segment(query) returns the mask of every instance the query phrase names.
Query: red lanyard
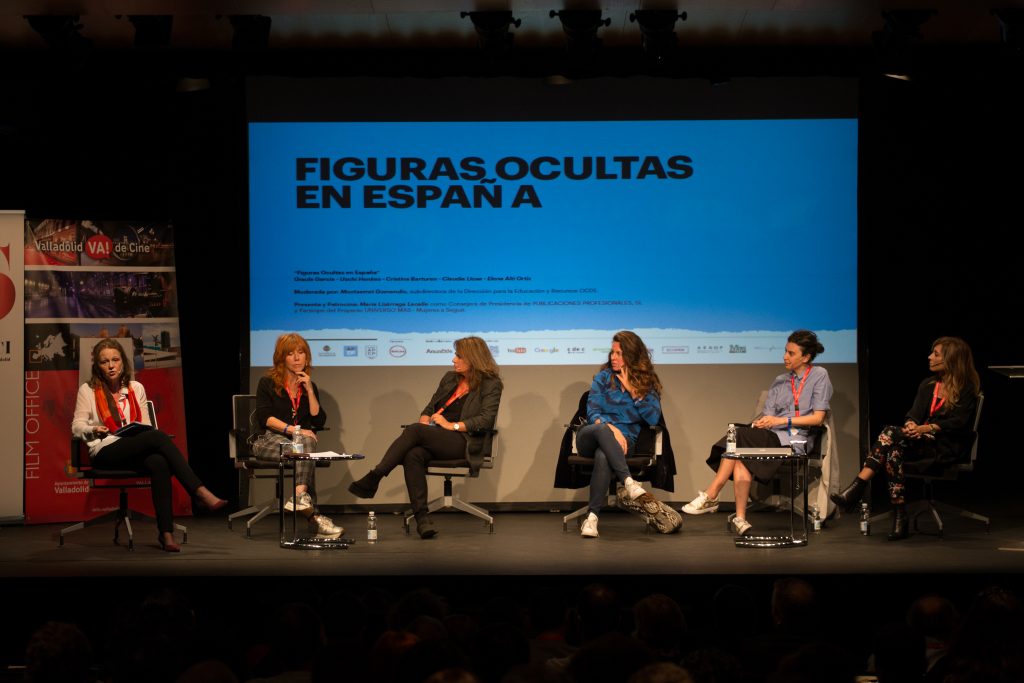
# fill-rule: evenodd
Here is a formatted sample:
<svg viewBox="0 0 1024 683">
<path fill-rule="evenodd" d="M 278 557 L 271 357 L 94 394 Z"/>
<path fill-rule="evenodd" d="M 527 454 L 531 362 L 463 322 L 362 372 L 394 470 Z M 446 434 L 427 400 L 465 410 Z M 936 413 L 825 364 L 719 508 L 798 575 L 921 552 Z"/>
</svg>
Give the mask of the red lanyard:
<svg viewBox="0 0 1024 683">
<path fill-rule="evenodd" d="M 941 408 L 945 401 L 945 397 L 939 398 L 939 393 L 942 387 L 942 382 L 936 382 L 933 392 L 933 395 L 929 412 L 929 419 L 939 409 Z"/>
<path fill-rule="evenodd" d="M 461 391 L 457 389 L 438 412 L 442 412 L 449 406 L 454 402 L 463 396 L 468 393 L 468 389 Z"/>
<path fill-rule="evenodd" d="M 125 416 L 124 412 L 121 407 L 121 400 L 128 402 L 128 396 L 123 394 L 118 393 L 114 395 L 114 401 L 120 417 L 120 424 L 123 425 L 127 424 L 128 421 Z"/>
<path fill-rule="evenodd" d="M 795 376 L 791 374 L 791 385 L 794 403 L 795 416 L 800 416 L 799 401 L 801 395 L 806 381 L 811 370 L 809 365 L 800 383 L 799 389 L 796 387 Z"/>
<path fill-rule="evenodd" d="M 292 406 L 292 418 L 295 422 L 302 394 L 302 388 L 300 384 L 294 395 L 292 394 L 292 390 L 286 386 Z"/>
</svg>

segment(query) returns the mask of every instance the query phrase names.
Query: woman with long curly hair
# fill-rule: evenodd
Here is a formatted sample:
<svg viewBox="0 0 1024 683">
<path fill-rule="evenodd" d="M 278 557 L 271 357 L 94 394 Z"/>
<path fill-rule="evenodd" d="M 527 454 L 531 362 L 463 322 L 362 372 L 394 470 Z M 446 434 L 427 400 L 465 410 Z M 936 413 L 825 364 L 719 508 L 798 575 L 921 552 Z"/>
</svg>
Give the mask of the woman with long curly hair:
<svg viewBox="0 0 1024 683">
<path fill-rule="evenodd" d="M 796 330 L 787 337 L 783 359 L 786 371 L 776 377 L 768 391 L 762 415 L 749 425 L 737 425 L 736 446 L 747 448 L 776 448 L 789 445 L 811 451 L 816 435 L 808 429 L 823 424 L 829 411 L 833 388 L 826 368 L 813 364 L 814 358 L 825 350 L 814 332 L 807 330 Z M 732 530 L 739 535 L 746 535 L 753 526 L 746 520 L 746 508 L 753 479 L 764 482 L 769 481 L 782 462 L 743 462 L 722 457 L 726 447 L 724 437 L 713 445 L 706 463 L 717 472 L 710 486 L 681 509 L 686 514 L 701 514 L 718 511 L 718 494 L 731 478 L 734 483 L 736 514 L 731 523 Z"/>
<path fill-rule="evenodd" d="M 975 368 L 971 349 L 963 339 L 946 336 L 934 341 L 928 358 L 929 368 L 933 375 L 920 382 L 913 404 L 902 426 L 889 425 L 883 429 L 866 459 L 863 469 L 845 490 L 831 496 L 832 500 L 849 512 L 857 506 L 866 484 L 883 468 L 888 478 L 888 491 L 893 510 L 890 540 L 902 540 L 909 535 L 905 496 L 905 471 L 920 472 L 955 461 L 967 453 L 974 443 L 973 425 L 980 388 L 980 378 Z"/>
<path fill-rule="evenodd" d="M 630 476 L 626 459 L 633 450 L 641 429 L 646 426 L 658 424 L 661 414 L 660 394 L 662 387 L 651 361 L 647 347 L 639 336 L 629 330 L 614 334 L 608 360 L 594 377 L 587 401 L 587 424 L 577 432 L 576 443 L 579 455 L 595 459 L 590 484 L 589 512 L 581 527 L 581 535 L 586 538 L 598 538 L 598 521 L 600 513 L 606 502 L 613 475 L 625 488 L 626 495 L 633 501 L 645 493 L 643 487 Z"/>
</svg>

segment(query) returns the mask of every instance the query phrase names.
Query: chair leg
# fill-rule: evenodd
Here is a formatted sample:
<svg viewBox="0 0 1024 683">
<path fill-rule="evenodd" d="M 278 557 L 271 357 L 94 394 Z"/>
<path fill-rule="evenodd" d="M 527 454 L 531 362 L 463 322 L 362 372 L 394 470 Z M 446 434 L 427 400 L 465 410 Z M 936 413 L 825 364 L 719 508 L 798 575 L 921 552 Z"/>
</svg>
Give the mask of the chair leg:
<svg viewBox="0 0 1024 683">
<path fill-rule="evenodd" d="M 589 506 L 587 505 L 576 510 L 563 517 L 563 532 L 568 532 L 568 523 L 573 520 L 586 516 L 589 510 Z"/>
<path fill-rule="evenodd" d="M 494 518 L 486 511 L 479 507 L 455 497 L 452 500 L 452 506 L 457 509 L 472 515 L 484 521 L 489 527 L 489 531 L 493 534 L 494 526 Z"/>
</svg>

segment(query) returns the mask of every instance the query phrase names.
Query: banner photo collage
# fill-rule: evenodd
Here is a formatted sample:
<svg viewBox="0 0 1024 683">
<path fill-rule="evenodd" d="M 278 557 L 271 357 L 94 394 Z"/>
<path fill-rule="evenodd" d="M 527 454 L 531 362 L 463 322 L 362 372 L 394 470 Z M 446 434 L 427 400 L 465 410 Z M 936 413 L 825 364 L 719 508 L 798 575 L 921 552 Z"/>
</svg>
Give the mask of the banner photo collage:
<svg viewBox="0 0 1024 683">
<path fill-rule="evenodd" d="M 173 228 L 169 225 L 108 221 L 48 219 L 26 219 L 24 228 L 25 386 L 25 522 L 48 523 L 85 520 L 117 508 L 118 490 L 91 490 L 85 481 L 75 478 L 70 470 L 71 428 L 78 388 L 91 377 L 91 352 L 96 343 L 105 338 L 119 338 L 138 381 L 145 386 L 148 398 L 154 401 L 159 427 L 172 436 L 187 458 L 174 254 Z M 129 505 L 134 509 L 153 514 L 148 489 L 129 490 Z M 179 483 L 174 486 L 174 514 L 189 515 L 191 502 Z M 27 420 L 31 406 L 33 419 Z"/>
</svg>

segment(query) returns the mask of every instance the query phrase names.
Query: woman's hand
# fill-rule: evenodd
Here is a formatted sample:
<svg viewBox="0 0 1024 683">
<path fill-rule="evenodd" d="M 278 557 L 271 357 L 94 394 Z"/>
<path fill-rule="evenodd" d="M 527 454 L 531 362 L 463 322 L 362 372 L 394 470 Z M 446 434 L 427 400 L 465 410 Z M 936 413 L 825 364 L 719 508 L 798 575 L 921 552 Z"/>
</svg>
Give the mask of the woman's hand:
<svg viewBox="0 0 1024 683">
<path fill-rule="evenodd" d="M 92 439 L 101 439 L 109 434 L 109 430 L 106 426 L 99 425 L 92 427 Z"/>
<path fill-rule="evenodd" d="M 624 455 L 628 452 L 628 442 L 620 430 L 615 425 L 608 423 L 607 426 L 612 432 Z"/>
<path fill-rule="evenodd" d="M 631 383 L 629 375 L 628 368 L 623 367 L 616 375 L 624 391 L 628 392 L 635 400 L 641 398 L 637 394 L 636 390 Z"/>
<path fill-rule="evenodd" d="M 420 424 L 429 425 L 431 422 L 431 416 L 421 415 L 418 421 Z"/>
<path fill-rule="evenodd" d="M 908 421 L 903 428 L 902 433 L 909 438 L 914 439 L 933 435 L 936 431 L 933 425 L 929 424 L 918 425 L 912 421 Z"/>
<path fill-rule="evenodd" d="M 304 388 L 307 393 L 313 392 L 311 378 L 305 371 L 300 371 L 295 373 L 297 383 Z"/>
<path fill-rule="evenodd" d="M 434 424 L 443 428 L 451 430 L 451 423 L 444 416 L 442 412 L 438 411 L 431 416 L 430 419 Z"/>
<path fill-rule="evenodd" d="M 316 444 L 318 442 L 318 438 L 316 433 L 312 430 L 308 430 L 297 428 L 298 435 L 311 438 Z"/>
<path fill-rule="evenodd" d="M 775 427 L 786 423 L 786 418 L 775 416 L 763 415 L 751 423 L 751 427 L 762 429 L 771 429 Z"/>
</svg>

